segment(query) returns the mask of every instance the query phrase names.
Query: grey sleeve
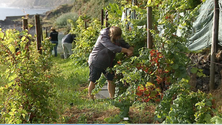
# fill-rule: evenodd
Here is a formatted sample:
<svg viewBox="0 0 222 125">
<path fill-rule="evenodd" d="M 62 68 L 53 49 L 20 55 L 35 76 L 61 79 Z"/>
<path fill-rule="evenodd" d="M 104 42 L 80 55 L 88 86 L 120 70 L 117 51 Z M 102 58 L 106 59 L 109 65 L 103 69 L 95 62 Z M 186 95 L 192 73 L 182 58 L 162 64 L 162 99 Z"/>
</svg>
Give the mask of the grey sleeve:
<svg viewBox="0 0 222 125">
<path fill-rule="evenodd" d="M 121 47 L 129 49 L 130 47 L 131 46 L 127 43 L 125 41 L 122 37 L 118 42 L 119 42 Z"/>
<path fill-rule="evenodd" d="M 110 41 L 110 39 L 106 37 L 100 36 L 101 38 L 101 42 L 100 40 L 101 44 L 102 44 L 108 49 L 111 51 L 116 52 L 114 53 L 118 53 L 121 52 L 122 48 L 123 47 L 121 47 L 117 45 L 116 45 Z"/>
</svg>

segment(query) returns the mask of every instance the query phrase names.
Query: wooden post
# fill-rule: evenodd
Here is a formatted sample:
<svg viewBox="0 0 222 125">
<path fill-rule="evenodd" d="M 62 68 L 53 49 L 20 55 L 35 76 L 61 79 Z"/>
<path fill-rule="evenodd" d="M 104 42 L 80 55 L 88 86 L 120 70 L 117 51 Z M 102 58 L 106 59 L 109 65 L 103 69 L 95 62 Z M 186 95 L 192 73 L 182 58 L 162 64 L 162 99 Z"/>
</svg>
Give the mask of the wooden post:
<svg viewBox="0 0 222 125">
<path fill-rule="evenodd" d="M 147 47 L 151 49 L 152 49 L 153 45 L 152 36 L 150 31 L 152 28 L 152 7 L 147 7 Z"/>
<path fill-rule="evenodd" d="M 106 27 L 108 27 L 109 26 L 108 21 L 108 11 L 106 11 L 105 20 L 106 18 Z"/>
<path fill-rule="evenodd" d="M 37 49 L 41 55 L 42 52 L 41 47 L 42 30 L 40 20 L 40 16 L 39 15 L 35 15 L 35 26 L 37 38 L 36 37 L 37 45 Z"/>
<path fill-rule="evenodd" d="M 101 9 L 101 30 L 103 28 L 104 22 L 104 11 L 105 10 Z"/>
<path fill-rule="evenodd" d="M 124 24 L 126 28 L 125 29 L 126 31 L 130 29 L 129 28 L 127 18 L 127 9 L 129 8 L 125 8 L 124 12 L 125 10 L 125 17 L 126 17 L 124 22 L 126 23 Z"/>
<path fill-rule="evenodd" d="M 46 39 L 48 36 L 47 26 L 45 29 L 46 35 Z"/>
<path fill-rule="evenodd" d="M 211 93 L 215 88 L 215 55 L 217 51 L 218 41 L 218 34 L 219 18 L 219 7 L 218 0 L 214 0 L 215 5 L 214 10 L 213 26 L 212 37 L 211 53 L 210 68 L 210 82 L 209 86 Z"/>
<path fill-rule="evenodd" d="M 41 25 L 41 40 L 42 42 L 44 38 L 43 37 L 43 29 Z"/>
<path fill-rule="evenodd" d="M 28 28 L 28 19 L 23 19 L 23 30 L 29 29 Z"/>
<path fill-rule="evenodd" d="M 136 19 L 136 11 L 134 9 L 133 12 L 132 19 Z M 136 6 L 137 4 L 137 0 L 133 0 L 132 3 L 133 6 Z"/>
<path fill-rule="evenodd" d="M 84 21 L 85 29 L 87 29 L 87 21 L 86 20 Z"/>
<path fill-rule="evenodd" d="M 152 49 L 153 48 L 153 44 L 152 35 L 150 31 L 152 28 L 152 7 L 147 7 L 147 48 Z M 153 83 L 154 81 L 153 77 L 151 75 L 150 80 L 150 82 Z"/>
</svg>

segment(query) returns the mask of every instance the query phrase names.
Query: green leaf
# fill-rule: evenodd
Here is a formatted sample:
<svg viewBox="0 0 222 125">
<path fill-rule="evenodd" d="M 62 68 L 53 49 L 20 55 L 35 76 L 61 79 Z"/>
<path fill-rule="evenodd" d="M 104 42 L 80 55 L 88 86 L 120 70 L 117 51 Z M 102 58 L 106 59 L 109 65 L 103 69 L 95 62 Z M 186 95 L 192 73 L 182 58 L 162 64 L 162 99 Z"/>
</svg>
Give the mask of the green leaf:
<svg viewBox="0 0 222 125">
<path fill-rule="evenodd" d="M 12 116 L 14 115 L 14 112 L 9 112 L 9 115 Z"/>
<path fill-rule="evenodd" d="M 24 35 L 21 40 L 24 41 L 26 38 Z"/>
<path fill-rule="evenodd" d="M 210 122 L 211 116 L 210 114 L 206 114 L 204 120 L 208 122 L 209 120 Z"/>
<path fill-rule="evenodd" d="M 158 116 L 156 117 L 160 119 L 162 117 L 160 115 L 156 115 Z"/>
<path fill-rule="evenodd" d="M 176 64 L 171 67 L 174 69 L 178 69 L 179 65 L 178 67 L 178 64 Z"/>
<path fill-rule="evenodd" d="M 206 103 L 206 105 L 211 106 L 212 106 L 212 102 L 208 100 Z"/>
<path fill-rule="evenodd" d="M 216 117 L 211 118 L 211 122 L 215 123 L 216 124 L 222 124 L 222 118 L 218 116 L 214 116 Z"/>
<path fill-rule="evenodd" d="M 13 74 L 13 75 L 9 77 L 9 81 L 10 81 L 14 80 L 17 76 L 17 74 Z"/>
<path fill-rule="evenodd" d="M 197 74 L 198 68 L 194 67 L 193 68 L 192 66 L 191 73 L 195 74 L 196 72 Z"/>
<path fill-rule="evenodd" d="M 150 82 L 147 82 L 146 87 L 153 86 L 154 86 L 154 84 Z"/>
<path fill-rule="evenodd" d="M 15 49 L 16 50 L 14 46 L 10 45 L 9 46 L 9 50 L 13 53 L 15 53 Z"/>
<path fill-rule="evenodd" d="M 4 33 L 2 32 L 0 32 L 0 38 L 3 39 L 4 37 Z"/>
<path fill-rule="evenodd" d="M 151 5 L 152 1 L 150 0 L 148 0 L 148 1 L 147 5 Z"/>
</svg>

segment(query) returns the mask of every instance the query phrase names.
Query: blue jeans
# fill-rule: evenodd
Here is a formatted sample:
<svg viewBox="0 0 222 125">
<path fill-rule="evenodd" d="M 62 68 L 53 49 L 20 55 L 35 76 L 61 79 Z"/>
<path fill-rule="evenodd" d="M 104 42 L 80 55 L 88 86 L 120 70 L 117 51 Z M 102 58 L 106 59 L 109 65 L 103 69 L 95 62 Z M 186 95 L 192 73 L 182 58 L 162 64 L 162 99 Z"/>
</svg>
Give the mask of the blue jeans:
<svg viewBox="0 0 222 125">
<path fill-rule="evenodd" d="M 53 45 L 54 43 L 53 48 L 55 54 L 55 57 L 57 57 L 57 51 L 58 41 L 51 41 L 51 42 Z"/>
</svg>

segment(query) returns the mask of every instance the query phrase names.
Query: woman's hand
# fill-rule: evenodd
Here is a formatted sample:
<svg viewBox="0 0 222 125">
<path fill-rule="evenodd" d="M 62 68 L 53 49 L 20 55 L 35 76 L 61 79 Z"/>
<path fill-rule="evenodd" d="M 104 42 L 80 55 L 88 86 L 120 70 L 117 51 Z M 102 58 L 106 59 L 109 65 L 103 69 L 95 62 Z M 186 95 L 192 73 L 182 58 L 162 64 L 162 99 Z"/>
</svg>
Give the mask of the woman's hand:
<svg viewBox="0 0 222 125">
<path fill-rule="evenodd" d="M 133 51 L 129 49 L 127 49 L 127 54 L 128 56 L 132 56 L 133 55 Z"/>
<path fill-rule="evenodd" d="M 133 51 L 129 49 L 123 48 L 122 48 L 121 52 L 124 53 L 125 53 L 129 56 L 132 56 L 133 55 Z"/>
</svg>

